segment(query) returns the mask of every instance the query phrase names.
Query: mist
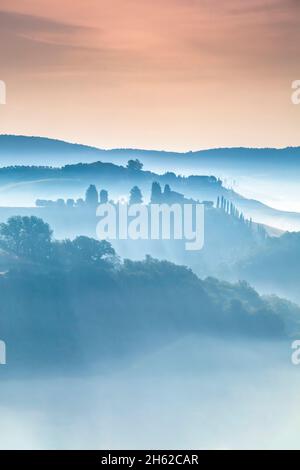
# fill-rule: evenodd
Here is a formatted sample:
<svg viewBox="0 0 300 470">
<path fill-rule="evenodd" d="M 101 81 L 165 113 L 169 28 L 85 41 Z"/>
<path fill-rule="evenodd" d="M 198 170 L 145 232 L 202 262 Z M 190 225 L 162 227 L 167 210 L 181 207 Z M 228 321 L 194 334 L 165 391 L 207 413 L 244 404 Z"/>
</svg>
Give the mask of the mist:
<svg viewBox="0 0 300 470">
<path fill-rule="evenodd" d="M 229 449 L 251 448 L 260 449 L 297 448 L 300 422 L 296 413 L 299 370 L 291 362 L 291 343 L 300 333 L 299 280 L 300 234 L 282 233 L 287 229 L 300 227 L 300 215 L 281 211 L 276 209 L 298 210 L 294 177 L 283 183 L 284 193 L 279 190 L 284 174 L 247 173 L 238 168 L 200 166 L 192 162 L 175 168 L 187 177 L 177 176 L 171 166 L 157 164 L 157 159 L 152 162 L 154 173 L 149 172 L 150 164 L 131 159 L 125 166 L 101 163 L 72 165 L 65 167 L 13 167 L 0 169 L 0 274 L 1 314 L 0 337 L 7 345 L 7 365 L 0 367 L 0 448 L 7 449 Z M 133 204 L 132 194 L 139 194 L 143 204 L 203 203 L 205 215 L 204 248 L 194 253 L 185 250 L 183 240 L 97 240 L 96 206 L 103 203 L 103 192 L 106 200 L 116 204 L 121 198 Z M 277 295 L 298 302 L 293 304 Z"/>
<path fill-rule="evenodd" d="M 120 363 L 107 363 L 106 371 L 99 372 L 96 365 L 92 374 L 79 373 L 71 377 L 35 377 L 1 381 L 1 416 L 0 445 L 2 449 L 130 449 L 195 448 L 199 449 L 276 448 L 299 448 L 300 420 L 296 411 L 298 407 L 298 387 L 300 383 L 300 371 L 290 363 L 290 345 L 286 342 L 245 341 L 240 339 L 223 340 L 217 337 L 189 336 L 164 346 L 151 353 L 145 353 Z"/>
</svg>

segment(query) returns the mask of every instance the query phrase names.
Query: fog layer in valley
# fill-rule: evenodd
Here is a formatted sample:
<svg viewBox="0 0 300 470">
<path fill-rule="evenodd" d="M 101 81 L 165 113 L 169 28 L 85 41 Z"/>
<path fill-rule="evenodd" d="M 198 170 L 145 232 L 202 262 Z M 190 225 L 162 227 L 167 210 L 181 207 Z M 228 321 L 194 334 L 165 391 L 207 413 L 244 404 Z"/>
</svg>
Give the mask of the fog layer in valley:
<svg viewBox="0 0 300 470">
<path fill-rule="evenodd" d="M 218 167 L 196 164 L 178 166 L 178 155 L 172 165 L 143 162 L 132 160 L 122 166 L 98 162 L 53 168 L 28 166 L 0 168 L 0 339 L 7 344 L 7 364 L 0 367 L 0 447 L 4 449 L 97 449 L 168 448 L 172 449 L 297 448 L 300 423 L 297 411 L 297 391 L 300 384 L 300 369 L 291 363 L 292 342 L 300 337 L 300 310 L 299 285 L 300 233 L 283 233 L 283 229 L 300 229 L 300 214 L 283 212 L 266 206 L 262 202 L 281 209 L 298 209 L 295 186 L 292 180 L 288 191 L 279 191 L 283 176 L 277 168 L 266 180 L 264 171 L 254 173 L 257 169 Z M 205 217 L 204 249 L 188 253 L 183 240 L 97 240 L 97 205 L 111 202 L 115 207 L 120 199 L 130 203 L 179 205 L 203 203 Z"/>
<path fill-rule="evenodd" d="M 300 369 L 290 363 L 291 348 L 289 342 L 266 342 L 243 340 L 231 340 L 225 341 L 219 338 L 190 336 L 167 345 L 150 354 L 143 353 L 129 362 L 107 364 L 106 372 L 98 372 L 96 366 L 93 374 L 86 375 L 82 371 L 72 377 L 26 377 L 1 381 L 0 400 L 1 425 L 0 444 L 1 448 L 101 449 L 160 448 L 178 449 L 183 448 L 209 448 L 220 449 L 243 448 L 299 448 L 300 417 L 298 411 L 298 389 L 300 382 Z"/>
</svg>

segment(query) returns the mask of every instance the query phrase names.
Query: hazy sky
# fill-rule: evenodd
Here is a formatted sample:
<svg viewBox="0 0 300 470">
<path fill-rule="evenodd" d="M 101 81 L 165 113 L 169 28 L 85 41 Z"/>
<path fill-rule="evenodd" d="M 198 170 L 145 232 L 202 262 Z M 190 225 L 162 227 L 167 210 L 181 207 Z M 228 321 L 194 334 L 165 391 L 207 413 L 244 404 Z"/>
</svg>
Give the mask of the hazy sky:
<svg viewBox="0 0 300 470">
<path fill-rule="evenodd" d="M 276 146 L 299 145 L 300 107 L 291 104 L 291 82 L 300 78 L 300 0 L 294 0 L 7 0 L 0 0 L 0 78 L 7 82 L 7 105 L 0 107 L 0 133 L 41 135 L 106 147 L 135 147 L 184 150 L 223 146 Z"/>
</svg>

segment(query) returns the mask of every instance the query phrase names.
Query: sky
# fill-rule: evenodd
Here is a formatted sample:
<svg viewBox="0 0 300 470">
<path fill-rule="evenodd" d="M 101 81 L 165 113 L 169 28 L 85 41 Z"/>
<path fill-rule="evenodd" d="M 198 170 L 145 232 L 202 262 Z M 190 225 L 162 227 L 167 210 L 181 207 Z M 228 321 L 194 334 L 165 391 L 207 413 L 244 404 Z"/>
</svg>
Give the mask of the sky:
<svg viewBox="0 0 300 470">
<path fill-rule="evenodd" d="M 0 133 L 46 136 L 106 148 L 142 148 L 186 151 L 206 148 L 246 146 L 255 147 L 282 147 L 300 144 L 300 106 L 293 105 L 291 99 L 291 83 L 300 78 L 300 0 L 294 0 L 6 0 L 0 0 L 0 80 L 5 81 L 7 89 L 7 105 L 0 105 Z"/>
</svg>

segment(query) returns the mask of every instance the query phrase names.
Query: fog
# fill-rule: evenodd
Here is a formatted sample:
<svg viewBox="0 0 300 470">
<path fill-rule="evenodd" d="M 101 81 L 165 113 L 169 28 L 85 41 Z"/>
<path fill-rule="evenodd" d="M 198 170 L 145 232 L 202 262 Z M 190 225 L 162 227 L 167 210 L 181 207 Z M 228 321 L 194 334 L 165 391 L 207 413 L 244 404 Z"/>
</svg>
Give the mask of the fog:
<svg viewBox="0 0 300 470">
<path fill-rule="evenodd" d="M 248 201 L 227 190 L 232 188 L 243 196 L 256 199 L 277 209 L 300 210 L 296 178 L 280 172 L 270 174 L 245 172 L 218 167 L 212 168 L 188 165 L 158 167 L 154 161 L 152 170 L 163 173 L 168 169 L 183 174 L 214 175 L 224 180 L 224 186 L 216 178 L 178 178 L 172 174 L 161 179 L 161 198 L 171 204 L 170 195 L 205 201 L 204 249 L 194 253 L 186 252 L 183 240 L 112 240 L 112 246 L 95 239 L 98 220 L 90 200 L 59 204 L 41 200 L 35 207 L 36 199 L 84 198 L 88 187 L 93 183 L 97 201 L 100 189 L 106 189 L 110 199 L 128 198 L 132 185 L 138 185 L 146 204 L 154 193 L 152 184 L 160 175 L 149 176 L 139 169 L 88 167 L 72 168 L 46 176 L 50 170 L 38 169 L 34 180 L 34 169 L 4 171 L 0 189 L 1 254 L 0 259 L 0 338 L 7 342 L 7 365 L 0 367 L 0 449 L 178 449 L 299 448 L 300 418 L 297 413 L 300 370 L 291 363 L 291 337 L 297 338 L 300 327 L 300 308 L 276 297 L 261 298 L 247 282 L 263 293 L 282 295 L 299 303 L 299 286 L 300 234 L 283 234 L 278 230 L 273 239 L 257 222 L 286 230 L 300 229 L 300 215 L 276 212 L 256 201 Z M 189 266 L 193 271 L 177 265 Z"/>
<path fill-rule="evenodd" d="M 0 447 L 4 449 L 90 449 L 168 448 L 172 449 L 195 448 L 231 449 L 235 448 L 299 448 L 300 418 L 298 414 L 298 387 L 300 383 L 300 370 L 290 362 L 291 351 L 289 342 L 269 342 L 189 336 L 158 349 L 154 352 L 141 354 L 137 357 L 117 363 L 106 364 L 105 372 L 94 369 L 93 373 L 78 372 L 76 376 L 62 378 L 47 376 L 46 370 L 44 377 L 3 378 L 3 367 L 0 394 L 0 414 L 1 418 Z"/>
<path fill-rule="evenodd" d="M 242 172 L 232 169 L 228 170 L 214 167 L 202 169 L 200 165 L 191 168 L 177 167 L 175 172 L 184 176 L 189 176 L 190 174 L 199 175 L 199 174 L 208 176 L 213 175 L 221 179 L 225 187 L 232 189 L 244 197 L 250 199 L 255 199 L 275 209 L 283 211 L 300 212 L 299 185 L 299 175 L 284 171 L 280 173 L 254 172 Z M 171 166 L 169 168 L 163 167 L 160 168 L 154 165 L 146 164 L 145 169 L 153 171 L 162 174 L 167 171 L 175 171 Z"/>
<path fill-rule="evenodd" d="M 283 211 L 300 212 L 299 185 L 299 177 L 293 177 L 291 174 L 288 179 L 285 175 L 278 176 L 270 175 L 251 175 L 247 176 L 243 175 L 237 175 L 237 177 L 229 177 L 227 174 L 223 179 L 227 187 L 231 187 L 238 193 L 249 199 L 255 199 L 273 208 Z M 296 228 L 300 228 L 298 224 Z"/>
</svg>

